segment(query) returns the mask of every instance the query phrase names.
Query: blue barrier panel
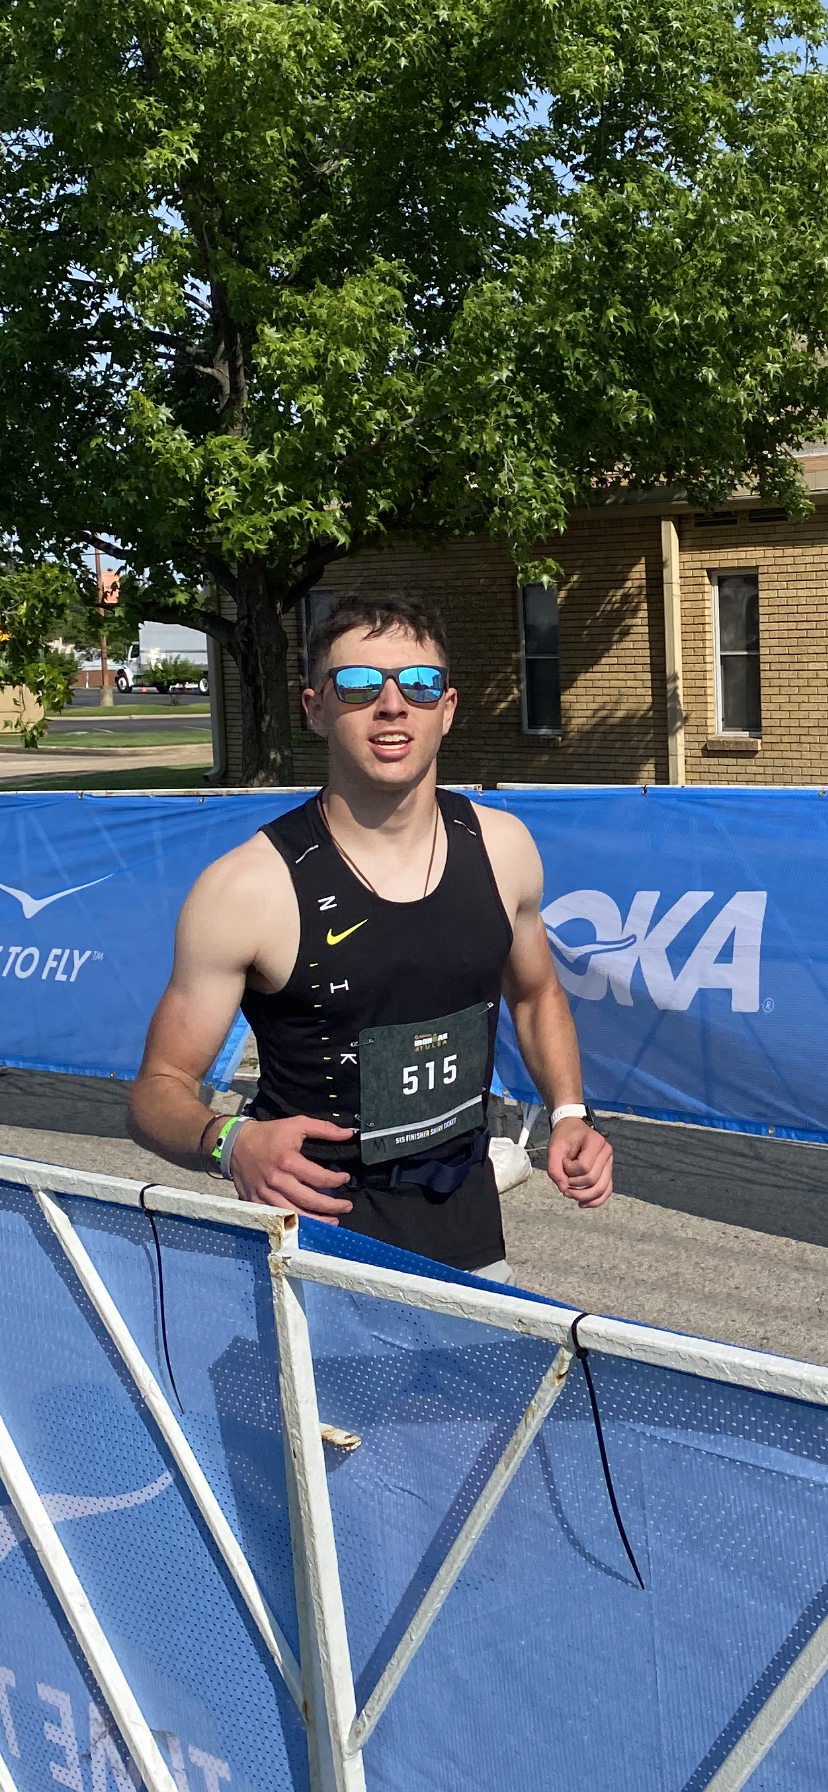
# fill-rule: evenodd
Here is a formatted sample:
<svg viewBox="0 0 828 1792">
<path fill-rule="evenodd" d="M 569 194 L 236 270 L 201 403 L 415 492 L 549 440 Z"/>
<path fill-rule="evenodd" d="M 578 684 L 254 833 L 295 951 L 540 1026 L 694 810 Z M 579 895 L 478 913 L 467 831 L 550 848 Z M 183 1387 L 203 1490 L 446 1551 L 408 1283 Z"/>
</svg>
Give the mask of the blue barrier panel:
<svg viewBox="0 0 828 1792">
<path fill-rule="evenodd" d="M 210 862 L 251 836 L 267 821 L 306 799 L 302 791 L 259 794 L 101 797 L 63 793 L 0 794 L 0 1063 L 96 1076 L 135 1077 L 140 1062 L 147 1025 L 170 974 L 175 923 L 184 898 L 198 875 Z M 233 1049 L 242 1047 L 246 1028 L 229 1039 L 209 1080 L 227 1084 L 234 1073 Z"/>
<path fill-rule="evenodd" d="M 537 842 L 544 865 L 543 915 L 560 978 L 569 995 L 580 1042 L 588 1098 L 604 1108 L 795 1138 L 828 1140 L 828 1082 L 824 1044 L 828 1027 L 828 802 L 817 790 L 691 788 L 559 788 L 489 793 L 480 800 L 521 817 Z M 496 1064 L 501 1083 L 518 1099 L 540 1100 L 519 1057 L 509 1016 L 502 1017 Z"/>
<path fill-rule="evenodd" d="M 786 1708 L 750 1785 L 757 1792 L 824 1792 L 828 1734 L 828 1448 L 825 1372 L 742 1353 L 758 1385 L 733 1385 L 733 1362 L 718 1379 L 628 1359 L 644 1329 L 628 1327 L 624 1356 L 615 1355 L 590 1351 L 615 1491 L 646 1585 L 637 1587 L 612 1520 L 582 1368 L 578 1361 L 364 1748 L 366 1792 L 528 1792 L 559 1785 L 585 1792 L 704 1792 L 733 1750 L 752 1749 L 751 1726 L 774 1698 Z M 0 1181 L 0 1412 L 181 1792 L 307 1792 L 304 1726 L 183 1483 L 179 1470 L 30 1190 Z M 330 1502 L 358 1712 L 370 1694 L 556 1354 L 553 1341 L 419 1305 L 410 1281 L 404 1302 L 316 1282 L 300 1257 L 320 1419 L 360 1437 L 354 1453 L 327 1451 L 321 1498 Z M 161 1348 L 158 1264 L 147 1214 L 72 1194 L 59 1202 L 171 1404 L 292 1650 L 300 1654 L 267 1237 L 234 1224 L 158 1215 L 167 1339 L 180 1410 Z M 0 1508 L 0 1752 L 19 1792 L 41 1792 L 53 1779 L 75 1792 L 130 1792 L 124 1745 L 10 1503 Z M 431 1266 L 339 1231 L 335 1248 L 341 1265 L 381 1263 L 393 1278 Z M 562 1308 L 512 1293 L 527 1322 L 570 1322 Z M 812 1401 L 766 1391 L 779 1367 L 812 1387 Z M 326 1252 L 332 1231 L 312 1221 L 301 1228 L 305 1253 Z M 475 1278 L 440 1271 L 439 1289 L 465 1295 Z M 696 1341 L 647 1332 L 678 1352 Z"/>
<path fill-rule="evenodd" d="M 544 915 L 555 958 L 574 1010 L 590 1099 L 602 1107 L 793 1137 L 828 1140 L 828 1091 L 823 1044 L 828 1026 L 828 933 L 824 921 L 828 891 L 828 804 L 816 791 L 765 789 L 561 789 L 491 793 L 477 799 L 520 815 L 536 839 L 545 867 Z M 65 793 L 0 795 L 0 1063 L 128 1078 L 137 1071 L 148 1021 L 169 974 L 175 918 L 189 887 L 206 864 L 248 837 L 267 819 L 304 800 L 304 792 L 100 798 Z M 533 1098 L 506 1016 L 500 1028 L 497 1071 L 510 1093 Z M 211 1077 L 227 1082 L 243 1035 L 229 1039 Z"/>
</svg>

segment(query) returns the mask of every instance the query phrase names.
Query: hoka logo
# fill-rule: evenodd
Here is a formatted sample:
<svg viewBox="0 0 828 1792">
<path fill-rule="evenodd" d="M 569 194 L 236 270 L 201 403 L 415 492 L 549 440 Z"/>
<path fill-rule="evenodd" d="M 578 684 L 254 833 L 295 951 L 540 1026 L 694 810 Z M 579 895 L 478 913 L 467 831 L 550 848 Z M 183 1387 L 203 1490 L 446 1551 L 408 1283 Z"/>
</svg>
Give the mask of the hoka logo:
<svg viewBox="0 0 828 1792">
<path fill-rule="evenodd" d="M 542 911 L 560 978 L 567 991 L 593 1001 L 602 1000 L 609 986 L 617 1003 L 627 1006 L 634 1004 L 631 986 L 635 966 L 640 965 L 644 985 L 657 1008 L 684 1012 L 700 989 L 730 989 L 732 1012 L 756 1012 L 759 1007 L 760 952 L 767 891 L 738 891 L 724 904 L 675 973 L 666 953 L 686 926 L 715 895 L 712 891 L 687 890 L 653 925 L 653 917 L 660 898 L 660 891 L 637 891 L 625 918 L 610 895 L 598 890 L 578 890 L 557 898 Z M 594 928 L 595 939 L 576 943 L 562 937 L 559 930 L 574 921 L 588 922 Z M 723 960 L 720 955 L 732 940 L 730 955 Z"/>
</svg>

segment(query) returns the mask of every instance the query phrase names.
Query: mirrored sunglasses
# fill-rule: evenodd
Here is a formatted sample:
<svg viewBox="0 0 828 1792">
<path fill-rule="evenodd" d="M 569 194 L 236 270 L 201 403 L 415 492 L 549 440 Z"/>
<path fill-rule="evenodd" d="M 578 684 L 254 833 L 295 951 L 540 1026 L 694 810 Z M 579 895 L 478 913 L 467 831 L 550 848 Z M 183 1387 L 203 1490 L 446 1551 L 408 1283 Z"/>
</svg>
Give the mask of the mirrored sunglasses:
<svg viewBox="0 0 828 1792">
<path fill-rule="evenodd" d="M 419 665 L 390 669 L 356 665 L 328 669 L 320 685 L 320 690 L 329 679 L 332 683 L 336 695 L 341 702 L 353 706 L 368 706 L 379 697 L 387 680 L 392 679 L 405 701 L 421 706 L 436 705 L 445 693 L 448 683 L 448 670 L 442 666 Z"/>
</svg>

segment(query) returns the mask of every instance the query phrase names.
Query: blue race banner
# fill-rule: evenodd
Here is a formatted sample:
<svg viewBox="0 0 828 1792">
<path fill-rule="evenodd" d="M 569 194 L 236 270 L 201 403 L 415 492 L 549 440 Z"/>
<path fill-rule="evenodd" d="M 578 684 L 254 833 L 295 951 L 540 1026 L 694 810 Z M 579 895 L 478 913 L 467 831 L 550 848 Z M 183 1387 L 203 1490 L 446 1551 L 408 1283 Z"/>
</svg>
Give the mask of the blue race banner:
<svg viewBox="0 0 828 1792">
<path fill-rule="evenodd" d="M 253 835 L 265 822 L 306 799 L 303 791 L 258 794 L 101 797 L 63 793 L 0 794 L 0 1061 L 6 1065 L 129 1079 L 137 1074 L 149 1020 L 170 975 L 176 917 L 193 882 L 209 863 Z M 243 1024 L 233 1033 L 212 1074 L 225 1081 L 247 1032 Z"/>
<path fill-rule="evenodd" d="M 828 1140 L 828 1081 L 823 1062 L 828 1024 L 828 803 L 815 789 L 561 788 L 494 792 L 478 799 L 518 815 L 531 830 L 544 864 L 543 912 L 552 950 L 576 1019 L 589 1097 L 599 1107 L 786 1136 Z M 131 1079 L 139 1066 L 147 1024 L 170 973 L 175 920 L 191 884 L 206 865 L 306 796 L 297 792 L 104 797 L 66 793 L 0 795 L 0 1063 Z M 534 1093 L 505 1013 L 499 1033 L 497 1072 L 511 1094 L 531 1100 Z M 237 1031 L 211 1075 L 226 1079 L 243 1035 Z"/>
<path fill-rule="evenodd" d="M 824 1043 L 828 1029 L 828 803 L 817 789 L 560 788 L 488 793 L 481 801 L 509 810 L 524 822 L 539 848 L 544 868 L 543 916 L 559 976 L 568 993 L 578 1032 L 588 1100 L 605 1108 L 796 1138 L 828 1140 L 828 1085 Z M 496 1063 L 502 1086 L 519 1099 L 540 1100 L 519 1056 L 511 1021 L 503 1011 Z"/>
</svg>

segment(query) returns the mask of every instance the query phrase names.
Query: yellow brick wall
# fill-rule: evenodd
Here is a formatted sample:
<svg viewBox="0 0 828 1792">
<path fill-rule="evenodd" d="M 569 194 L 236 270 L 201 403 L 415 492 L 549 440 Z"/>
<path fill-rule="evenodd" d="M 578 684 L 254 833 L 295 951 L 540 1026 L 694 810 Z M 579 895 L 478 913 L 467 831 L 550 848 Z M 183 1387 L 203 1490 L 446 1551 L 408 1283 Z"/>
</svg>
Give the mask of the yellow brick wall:
<svg viewBox="0 0 828 1792">
<path fill-rule="evenodd" d="M 334 590 L 407 588 L 437 600 L 444 615 L 452 651 L 452 672 L 460 694 L 459 715 L 438 761 L 441 780 L 493 785 L 499 782 L 665 782 L 667 778 L 665 676 L 660 516 L 623 505 L 573 517 L 565 534 L 551 546 L 565 573 L 560 588 L 562 737 L 524 735 L 521 723 L 517 589 L 513 565 L 503 546 L 481 542 L 454 543 L 432 553 L 403 544 L 330 568 L 319 583 Z M 679 515 L 687 782 L 692 783 L 828 783 L 828 500 L 817 495 L 815 515 L 801 523 L 751 523 L 743 506 L 734 525 L 699 529 L 692 513 Z M 711 571 L 756 570 L 759 576 L 762 721 L 761 751 L 724 751 L 709 744 L 715 732 Z M 296 783 L 315 783 L 325 776 L 325 749 L 303 726 L 300 707 L 302 633 L 296 611 L 288 618 Z M 229 784 L 240 778 L 240 714 L 236 666 L 224 653 Z"/>
<path fill-rule="evenodd" d="M 747 508 L 737 512 L 737 524 L 714 528 L 697 528 L 692 515 L 680 518 L 682 625 L 686 727 L 686 773 L 688 783 L 763 784 L 828 783 L 828 504 L 817 497 L 815 514 L 801 522 L 750 523 Z M 715 735 L 715 698 L 711 572 L 740 569 L 758 572 L 762 726 L 761 751 L 732 753 L 708 744 Z"/>
<path fill-rule="evenodd" d="M 559 597 L 563 727 L 561 738 L 524 734 L 521 721 L 517 584 L 513 564 L 502 545 L 481 542 L 453 543 L 434 553 L 403 545 L 330 568 L 319 584 L 343 592 L 358 586 L 372 592 L 402 587 L 438 601 L 450 640 L 453 679 L 460 693 L 459 714 L 438 760 L 441 780 L 493 785 L 499 782 L 651 782 L 667 778 L 664 650 L 659 519 L 627 514 L 576 519 L 551 549 L 565 570 Z M 325 748 L 301 728 L 297 680 L 293 690 L 296 782 L 307 783 L 324 778 Z M 292 618 L 292 664 L 298 674 L 300 655 L 298 618 Z"/>
</svg>

